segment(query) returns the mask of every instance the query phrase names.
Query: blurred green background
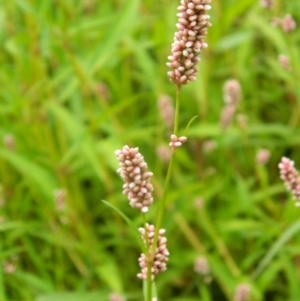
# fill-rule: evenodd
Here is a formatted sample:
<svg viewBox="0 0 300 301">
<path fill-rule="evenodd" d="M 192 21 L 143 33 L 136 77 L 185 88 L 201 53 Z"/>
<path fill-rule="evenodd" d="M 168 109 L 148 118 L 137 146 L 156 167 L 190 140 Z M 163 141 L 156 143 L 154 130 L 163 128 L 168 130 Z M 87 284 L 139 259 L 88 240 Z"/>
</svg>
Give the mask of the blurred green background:
<svg viewBox="0 0 300 301">
<path fill-rule="evenodd" d="M 115 292 L 125 296 L 127 300 L 142 300 L 142 282 L 135 276 L 139 271 L 137 260 L 140 253 L 133 231 L 119 215 L 100 200 L 106 200 L 129 216 L 137 227 L 143 225 L 139 212 L 131 208 L 122 192 L 122 182 L 116 171 L 118 166 L 114 151 L 126 144 L 139 148 L 154 175 L 155 201 L 161 197 L 167 166 L 163 158 L 157 154 L 157 148 L 168 144 L 170 132 L 161 117 L 156 103 L 163 93 L 175 98 L 175 86 L 168 81 L 166 64 L 175 30 L 177 0 L 156 1 L 152 0 L 0 0 L 0 134 L 2 142 L 0 149 L 0 262 L 0 301 L 94 301 L 109 300 L 110 293 Z M 170 254 L 168 270 L 157 277 L 158 300 L 189 301 L 237 300 L 236 291 L 239 284 L 246 283 L 251 289 L 249 300 L 300 301 L 300 214 L 279 177 L 278 164 L 282 155 L 290 157 L 300 169 L 300 109 L 300 34 L 298 28 L 286 34 L 280 26 L 275 27 L 270 23 L 274 17 L 282 18 L 288 13 L 300 24 L 300 0 L 276 1 L 271 10 L 262 7 L 258 0 L 213 0 L 207 41 L 209 46 L 202 54 L 197 81 L 182 87 L 180 119 L 181 134 L 191 117 L 198 116 L 187 133 L 188 141 L 177 153 L 171 188 L 164 221 Z M 224 106 L 223 83 L 232 77 L 240 82 L 243 95 L 234 118 L 226 131 L 220 128 L 220 115 Z M 207 258 L 211 274 L 205 277 L 194 271 L 194 262 L 199 256 Z M 256 154 L 261 148 L 270 151 L 270 160 L 265 164 L 256 163 Z M 277 59 L 281 53 L 290 59 L 290 68 L 285 70 Z M 157 201 L 148 214 L 149 221 L 155 221 Z"/>
</svg>

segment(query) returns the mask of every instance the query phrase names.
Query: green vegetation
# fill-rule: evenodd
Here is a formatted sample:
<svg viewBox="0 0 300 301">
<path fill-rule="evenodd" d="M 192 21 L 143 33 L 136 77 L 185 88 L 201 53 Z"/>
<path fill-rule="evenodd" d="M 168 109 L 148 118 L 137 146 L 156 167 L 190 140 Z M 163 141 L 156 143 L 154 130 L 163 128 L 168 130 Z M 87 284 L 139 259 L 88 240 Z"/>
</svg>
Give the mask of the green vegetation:
<svg viewBox="0 0 300 301">
<path fill-rule="evenodd" d="M 139 228 L 143 223 L 141 214 L 131 208 L 122 192 L 122 181 L 117 173 L 118 164 L 114 151 L 126 145 L 139 148 L 154 175 L 154 203 L 146 217 L 154 223 L 162 194 L 168 165 L 157 153 L 157 146 L 168 145 L 170 133 L 160 115 L 156 102 L 162 94 L 170 95 L 175 101 L 176 87 L 168 80 L 166 64 L 175 30 L 177 0 L 42 0 L 2 0 L 0 4 L 0 98 L 0 194 L 0 301 L 106 301 L 111 292 L 118 292 L 130 300 L 143 300 L 142 281 L 135 276 L 140 272 L 137 260 L 141 251 L 135 232 L 120 215 L 102 200 L 118 208 Z M 156 285 L 160 301 L 232 301 L 238 284 L 247 283 L 251 289 L 251 301 L 300 301 L 300 213 L 279 177 L 278 164 L 283 155 L 291 158 L 300 170 L 300 49 L 300 0 L 276 1 L 273 10 L 262 8 L 257 0 L 213 0 L 207 42 L 209 47 L 202 52 L 197 81 L 182 87 L 179 127 L 179 134 L 188 136 L 188 140 L 176 153 L 163 223 L 166 233 L 170 255 L 167 271 L 157 276 Z M 220 115 L 224 106 L 223 83 L 230 78 L 239 80 L 243 94 L 234 119 L 225 131 L 220 126 Z M 271 24 L 273 17 L 282 18 L 289 12 L 299 25 L 289 34 Z M 194 261 L 200 256 L 207 258 L 211 272 L 209 279 L 194 272 Z M 266 164 L 257 164 L 255 157 L 259 149 L 268 149 L 272 157 Z M 284 69 L 278 60 L 280 53 L 289 57 L 291 69 Z M 206 150 L 209 140 L 216 144 L 215 150 Z M 198 115 L 185 134 L 186 125 L 196 115 Z M 246 115 L 246 125 L 241 123 Z"/>
</svg>

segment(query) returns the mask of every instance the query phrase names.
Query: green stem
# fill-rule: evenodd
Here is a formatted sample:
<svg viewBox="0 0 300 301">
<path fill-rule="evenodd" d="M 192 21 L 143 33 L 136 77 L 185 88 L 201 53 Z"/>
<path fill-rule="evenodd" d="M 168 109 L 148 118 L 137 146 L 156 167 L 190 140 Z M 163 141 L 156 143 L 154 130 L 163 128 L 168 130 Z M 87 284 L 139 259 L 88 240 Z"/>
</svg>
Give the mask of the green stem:
<svg viewBox="0 0 300 301">
<path fill-rule="evenodd" d="M 144 212 L 142 215 L 143 219 L 145 232 L 146 248 L 148 251 L 147 257 L 148 261 L 147 266 L 147 290 L 146 301 L 151 301 L 152 299 L 152 267 L 153 261 L 151 255 L 150 245 L 148 237 L 148 233 L 146 219 Z"/>
<path fill-rule="evenodd" d="M 176 93 L 176 99 L 175 110 L 174 127 L 174 134 L 177 135 L 178 135 L 178 129 L 179 115 L 179 111 L 180 105 L 179 96 L 181 87 L 179 86 L 177 86 Z"/>
<path fill-rule="evenodd" d="M 158 239 L 159 230 L 161 227 L 163 217 L 164 213 L 167 196 L 168 189 L 170 184 L 174 161 L 175 150 L 172 150 L 172 152 L 169 164 L 166 178 L 164 186 L 163 194 L 161 202 L 159 204 L 158 214 L 155 229 L 155 233 L 152 248 L 149 252 L 148 255 L 149 258 L 147 280 L 147 301 L 151 301 L 152 293 L 151 291 L 152 285 L 151 271 L 154 257 L 155 255 Z M 177 86 L 176 93 L 175 115 L 174 118 L 174 134 L 176 135 L 178 134 L 179 112 L 180 102 L 179 98 L 180 90 L 180 86 Z"/>
<path fill-rule="evenodd" d="M 164 213 L 166 200 L 167 198 L 167 194 L 171 178 L 172 171 L 173 169 L 174 157 L 175 153 L 173 149 L 171 156 L 169 164 L 166 178 L 164 186 L 163 194 L 162 199 L 159 205 L 159 209 L 157 219 L 155 230 L 155 235 L 154 237 L 153 250 L 151 251 L 155 252 L 156 247 L 158 238 L 158 233 L 161 226 Z M 180 88 L 181 87 L 177 86 L 176 101 L 175 107 L 174 126 L 174 134 L 177 135 L 178 131 L 179 111 L 179 102 L 180 104 L 179 98 Z"/>
</svg>

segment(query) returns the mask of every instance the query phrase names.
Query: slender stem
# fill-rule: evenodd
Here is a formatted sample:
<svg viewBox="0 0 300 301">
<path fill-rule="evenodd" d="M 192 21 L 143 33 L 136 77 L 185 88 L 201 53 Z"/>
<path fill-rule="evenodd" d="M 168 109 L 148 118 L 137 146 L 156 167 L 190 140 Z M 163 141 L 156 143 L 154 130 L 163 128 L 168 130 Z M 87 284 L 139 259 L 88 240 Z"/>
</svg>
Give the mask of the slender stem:
<svg viewBox="0 0 300 301">
<path fill-rule="evenodd" d="M 171 156 L 169 164 L 166 178 L 164 186 L 163 194 L 162 199 L 159 205 L 158 214 L 155 229 L 155 233 L 151 250 L 150 249 L 149 242 L 147 236 L 146 224 L 145 220 L 145 216 L 143 213 L 143 218 L 145 226 L 146 234 L 146 244 L 148 251 L 148 255 L 147 253 L 148 258 L 147 285 L 147 301 L 152 301 L 152 270 L 153 260 L 155 256 L 156 249 L 158 240 L 159 230 L 161 226 L 165 208 L 165 205 L 167 197 L 167 193 L 169 186 L 171 178 L 171 174 L 172 174 L 175 151 L 176 150 L 172 150 Z M 174 134 L 176 135 L 178 134 L 179 112 L 180 103 L 179 98 L 180 90 L 181 86 L 177 86 L 176 93 L 175 113 L 174 120 Z"/>
<path fill-rule="evenodd" d="M 150 244 L 148 236 L 148 232 L 145 214 L 143 213 L 142 215 L 143 219 L 145 232 L 146 248 L 148 251 L 147 257 L 148 261 L 147 266 L 147 290 L 146 301 L 151 301 L 152 299 L 152 268 L 153 260 L 151 260 L 151 255 Z"/>
<path fill-rule="evenodd" d="M 176 100 L 175 109 L 174 126 L 174 134 L 177 135 L 178 135 L 178 129 L 179 115 L 179 111 L 180 105 L 179 96 L 181 87 L 179 86 L 177 86 L 176 93 Z"/>
<path fill-rule="evenodd" d="M 148 247 L 148 257 L 149 261 L 148 265 L 147 282 L 147 301 L 152 301 L 152 275 L 151 271 L 156 250 L 158 240 L 159 230 L 161 226 L 164 213 L 167 196 L 168 189 L 170 184 L 174 161 L 175 150 L 172 150 L 172 152 L 169 164 L 166 178 L 164 186 L 163 194 L 162 199 L 159 205 L 158 214 L 155 229 L 155 233 L 151 250 Z M 175 113 L 174 120 L 174 134 L 176 135 L 178 134 L 179 112 L 180 103 L 179 98 L 180 90 L 180 86 L 177 86 L 176 95 Z"/>
<path fill-rule="evenodd" d="M 161 226 L 164 212 L 165 208 L 166 198 L 167 200 L 167 194 L 171 178 L 173 167 L 175 151 L 173 149 L 171 155 L 164 187 L 162 199 L 159 205 L 159 209 L 156 223 L 154 240 L 153 247 L 153 251 L 154 253 L 156 248 L 158 237 L 158 233 Z M 174 134 L 177 135 L 178 133 L 179 110 L 180 105 L 179 96 L 180 90 L 180 86 L 177 86 L 176 101 L 175 107 L 174 126 Z"/>
</svg>

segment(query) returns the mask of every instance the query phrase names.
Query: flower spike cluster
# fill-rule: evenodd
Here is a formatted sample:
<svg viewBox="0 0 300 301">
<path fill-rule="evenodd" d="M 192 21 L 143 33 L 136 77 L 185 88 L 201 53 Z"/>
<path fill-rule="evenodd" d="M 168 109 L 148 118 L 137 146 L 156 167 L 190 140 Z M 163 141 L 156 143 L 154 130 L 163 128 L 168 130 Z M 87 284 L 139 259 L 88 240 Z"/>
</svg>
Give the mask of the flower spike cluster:
<svg viewBox="0 0 300 301">
<path fill-rule="evenodd" d="M 158 273 L 164 272 L 167 268 L 167 263 L 169 254 L 168 250 L 166 246 L 167 239 L 164 235 L 166 230 L 160 229 L 158 233 L 158 237 L 157 244 L 153 260 L 152 269 L 152 281 L 155 277 Z M 149 243 L 149 250 L 151 250 L 153 246 L 154 239 L 155 233 L 155 229 L 154 225 L 146 224 L 146 228 L 139 228 L 143 240 L 145 244 Z M 141 272 L 137 276 L 141 279 L 147 279 L 148 265 L 148 260 L 151 260 L 150 258 L 148 259 L 148 255 L 142 253 L 138 260 L 141 268 Z"/>
<path fill-rule="evenodd" d="M 178 18 L 178 22 L 176 25 L 178 29 L 174 36 L 174 40 L 171 51 L 173 53 L 168 58 L 169 62 L 166 65 L 172 70 L 168 72 L 169 80 L 174 83 L 179 87 L 197 79 L 195 78 L 198 71 L 197 64 L 200 60 L 198 56 L 202 49 L 207 47 L 207 45 L 204 41 L 208 27 L 212 25 L 209 21 L 210 16 L 205 13 L 211 9 L 211 0 L 181 0 L 178 10 L 181 11 L 177 14 Z"/>
<path fill-rule="evenodd" d="M 294 165 L 294 161 L 290 160 L 289 158 L 283 157 L 282 157 L 281 161 L 278 166 L 280 170 L 280 178 L 283 180 L 286 187 L 292 194 L 294 198 L 299 200 L 300 198 L 300 177 L 298 172 L 295 168 Z M 296 206 L 300 206 L 300 202 L 296 202 Z"/>
<path fill-rule="evenodd" d="M 152 192 L 154 189 L 150 181 L 153 173 L 148 171 L 147 163 L 144 161 L 144 157 L 140 154 L 138 148 L 131 148 L 127 145 L 121 150 L 117 150 L 115 153 L 119 162 L 120 166 L 118 172 L 126 184 L 123 185 L 123 194 L 127 195 L 130 205 L 134 208 L 139 209 L 143 212 L 147 212 L 149 207 L 153 202 Z"/>
</svg>

